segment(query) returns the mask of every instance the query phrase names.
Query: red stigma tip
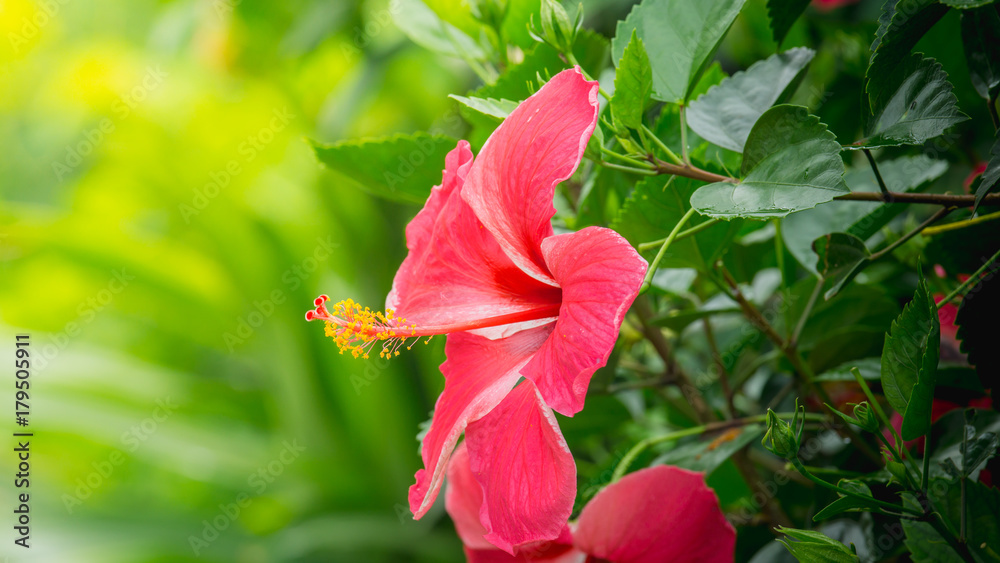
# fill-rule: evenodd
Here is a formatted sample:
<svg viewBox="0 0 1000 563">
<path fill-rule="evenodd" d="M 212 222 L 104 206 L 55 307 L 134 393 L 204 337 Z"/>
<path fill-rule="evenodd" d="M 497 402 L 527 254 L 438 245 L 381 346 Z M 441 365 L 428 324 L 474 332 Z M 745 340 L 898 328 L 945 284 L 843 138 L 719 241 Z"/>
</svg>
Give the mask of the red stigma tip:
<svg viewBox="0 0 1000 563">
<path fill-rule="evenodd" d="M 325 302 L 329 300 L 328 296 L 324 294 L 325 295 L 321 295 L 314 300 L 314 304 L 317 308 L 318 307 L 322 306 Z"/>
<path fill-rule="evenodd" d="M 316 316 L 315 311 L 311 310 L 310 310 L 305 313 L 305 317 L 307 321 L 315 320 Z"/>
</svg>

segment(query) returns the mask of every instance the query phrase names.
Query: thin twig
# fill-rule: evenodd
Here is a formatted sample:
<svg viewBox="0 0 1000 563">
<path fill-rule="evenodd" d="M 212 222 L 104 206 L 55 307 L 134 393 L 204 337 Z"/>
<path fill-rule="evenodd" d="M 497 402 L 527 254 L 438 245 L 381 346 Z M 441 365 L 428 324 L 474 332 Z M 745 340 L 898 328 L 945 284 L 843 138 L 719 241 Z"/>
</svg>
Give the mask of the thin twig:
<svg viewBox="0 0 1000 563">
<path fill-rule="evenodd" d="M 961 294 L 970 286 L 979 281 L 982 274 L 995 262 L 1000 258 L 1000 251 L 998 251 L 985 263 L 964 282 L 940 301 L 936 304 L 937 309 L 940 309 L 960 294 Z"/>
<path fill-rule="evenodd" d="M 711 353 L 718 371 L 718 377 L 726 402 L 728 410 L 728 418 L 734 418 L 737 412 L 734 403 L 733 397 L 734 393 L 729 381 L 728 374 L 717 345 L 709 316 L 702 319 L 704 329 Z"/>
<path fill-rule="evenodd" d="M 882 194 L 888 196 L 890 193 L 881 175 L 875 160 L 868 148 L 862 150 L 863 151 L 873 171 L 879 187 Z"/>
<path fill-rule="evenodd" d="M 887 247 L 871 255 L 869 261 L 875 261 L 890 253 L 932 224 L 944 217 L 954 210 L 954 207 L 943 207 L 915 228 Z"/>
</svg>

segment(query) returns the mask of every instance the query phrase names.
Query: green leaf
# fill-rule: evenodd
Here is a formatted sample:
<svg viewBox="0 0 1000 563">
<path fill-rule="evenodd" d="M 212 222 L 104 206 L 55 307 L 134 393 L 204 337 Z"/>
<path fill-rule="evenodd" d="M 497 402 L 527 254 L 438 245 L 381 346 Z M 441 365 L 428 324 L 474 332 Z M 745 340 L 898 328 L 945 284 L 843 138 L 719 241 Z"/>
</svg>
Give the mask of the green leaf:
<svg viewBox="0 0 1000 563">
<path fill-rule="evenodd" d="M 673 448 L 655 459 L 650 465 L 671 465 L 694 471 L 710 474 L 735 453 L 761 436 L 764 431 L 764 427 L 760 425 L 749 425 L 740 429 L 733 429 L 711 439 L 700 439 L 688 442 Z"/>
<path fill-rule="evenodd" d="M 928 291 L 926 280 L 921 276 L 917 290 L 912 301 L 905 306 L 903 311 L 893 323 L 885 338 L 882 359 L 882 384 L 884 393 L 891 406 L 903 416 L 902 436 L 903 440 L 912 440 L 924 435 L 929 429 L 940 343 L 940 327 L 935 304 Z"/>
<path fill-rule="evenodd" d="M 988 194 L 994 191 L 1000 183 L 1000 131 L 998 131 L 995 142 L 992 146 L 990 153 L 990 158 L 986 168 L 981 177 L 976 192 L 974 212 L 977 210 L 983 198 Z"/>
<path fill-rule="evenodd" d="M 397 0 L 396 10 L 393 15 L 397 25 L 411 40 L 427 49 L 446 55 L 463 58 L 481 59 L 485 57 L 484 51 L 474 39 L 457 27 L 439 17 L 437 13 L 419 0 Z"/>
<path fill-rule="evenodd" d="M 964 51 L 972 83 L 979 95 L 988 101 L 1000 85 L 1000 18 L 996 6 L 990 5 L 961 13 L 961 26 Z"/>
<path fill-rule="evenodd" d="M 775 42 L 780 46 L 795 22 L 801 15 L 809 4 L 811 0 L 767 0 L 767 9 L 770 20 Z"/>
<path fill-rule="evenodd" d="M 846 490 L 868 497 L 871 500 L 860 499 L 855 497 L 842 495 L 838 494 L 840 497 L 822 509 L 813 516 L 813 521 L 820 521 L 844 512 L 853 511 L 870 511 L 878 507 L 878 506 L 868 486 L 864 482 L 853 480 L 843 479 L 839 481 L 838 486 Z M 845 420 L 849 418 L 835 410 L 833 412 L 840 414 Z M 848 422 L 854 422 L 849 419 Z"/>
<path fill-rule="evenodd" d="M 871 47 L 872 52 L 866 77 L 866 91 L 873 106 L 875 94 L 871 90 L 871 77 L 878 76 L 898 66 L 925 33 L 948 11 L 947 7 L 934 0 L 888 0 L 883 7 L 879 20 L 879 27 Z"/>
<path fill-rule="evenodd" d="M 520 102 L 502 99 L 467 97 L 452 94 L 448 96 L 469 108 L 481 114 L 495 118 L 499 121 L 503 120 L 518 106 Z"/>
<path fill-rule="evenodd" d="M 996 522 L 996 517 L 1000 512 L 1000 490 L 976 482 L 966 481 L 965 505 L 967 522 L 967 546 L 974 560 L 980 563 L 989 562 L 1000 562 L 1000 529 Z M 947 561 L 962 561 L 960 557 L 929 523 L 917 520 L 902 519 L 906 547 L 910 549 L 912 560 L 916 563 L 937 563 Z M 956 534 L 960 531 L 963 502 L 958 480 L 932 479 L 927 493 L 935 509 L 944 519 L 946 527 Z M 921 508 L 916 499 L 909 493 L 903 493 L 904 504 L 914 508 Z"/>
<path fill-rule="evenodd" d="M 900 213 L 904 206 L 877 202 L 839 201 L 834 205 L 824 205 L 787 216 L 782 221 L 782 236 L 786 247 L 802 266 L 815 274 L 816 256 L 812 249 L 812 242 L 822 235 L 839 231 L 848 233 L 866 241 Z M 919 191 L 948 170 L 948 162 L 931 159 L 924 155 L 903 157 L 878 163 L 880 172 L 889 190 L 896 192 Z M 846 184 L 852 192 L 878 192 L 879 188 L 871 167 L 865 165 L 847 170 L 844 179 Z"/>
<path fill-rule="evenodd" d="M 868 89 L 870 97 L 869 115 L 865 129 L 865 138 L 844 148 L 857 149 L 920 144 L 943 133 L 948 127 L 968 119 L 957 107 L 957 101 L 946 73 L 937 61 L 915 53 L 903 59 L 900 64 L 887 69 L 881 69 L 874 75 L 869 75 Z"/>
<path fill-rule="evenodd" d="M 941 0 L 942 4 L 962 10 L 967 10 L 991 5 L 996 0 Z"/>
<path fill-rule="evenodd" d="M 998 388 L 998 374 L 1000 374 L 1000 356 L 997 352 L 996 324 L 1000 314 L 1000 276 L 995 273 L 985 275 L 961 300 L 955 320 L 955 324 L 958 328 L 956 336 L 961 342 L 960 350 L 967 355 L 969 363 L 975 367 L 984 388 Z"/>
<path fill-rule="evenodd" d="M 835 295 L 861 271 L 870 263 L 871 254 L 864 241 L 853 235 L 846 233 L 831 233 L 818 238 L 813 243 L 814 250 L 818 257 L 816 268 L 821 277 L 833 284 L 825 293 L 824 297 L 828 300 Z"/>
<path fill-rule="evenodd" d="M 690 207 L 688 203 L 692 193 L 703 183 L 691 179 L 674 177 L 670 180 L 653 177 L 640 182 L 626 201 L 611 227 L 620 233 L 633 245 L 665 238 Z M 698 233 L 672 243 L 662 261 L 660 267 L 692 267 L 702 271 L 725 252 L 740 226 L 740 221 L 726 223 L 721 222 Z M 695 217 L 687 224 L 689 228 L 701 223 L 700 218 Z"/>
<path fill-rule="evenodd" d="M 807 109 L 799 106 L 778 105 L 764 113 L 750 132 L 744 152 L 743 169 L 744 178 L 737 184 L 722 182 L 707 185 L 696 191 L 691 200 L 691 205 L 704 215 L 727 218 L 736 217 L 760 218 L 779 217 L 816 206 L 848 191 L 843 181 L 844 166 L 840 156 L 840 146 L 818 117 L 809 114 Z"/>
<path fill-rule="evenodd" d="M 762 114 L 780 100 L 785 99 L 795 90 L 816 51 L 805 48 L 795 48 L 757 62 L 744 71 L 727 78 L 691 103 L 687 112 L 688 125 L 705 139 L 719 146 L 742 153 L 750 131 Z"/>
<path fill-rule="evenodd" d="M 423 133 L 375 139 L 343 141 L 328 145 L 311 142 L 318 159 L 329 168 L 368 193 L 391 200 L 419 204 L 424 204 L 432 187 L 440 183 L 446 154 L 455 148 L 457 141 L 447 136 Z"/>
<path fill-rule="evenodd" d="M 858 562 L 859 558 L 844 544 L 833 539 L 820 532 L 787 528 L 778 526 L 777 531 L 788 536 L 779 540 L 798 561 L 805 563 L 851 563 Z M 789 538 L 796 540 L 791 542 Z"/>
<path fill-rule="evenodd" d="M 962 452 L 963 457 L 962 462 L 962 476 L 967 477 L 993 457 L 997 454 L 997 449 L 1000 448 L 1000 438 L 994 433 L 990 432 L 986 432 L 977 436 L 966 444 L 965 451 Z M 975 427 L 971 427 L 974 434 L 975 432 Z"/>
<path fill-rule="evenodd" d="M 695 4 L 670 0 L 644 0 L 633 9 L 625 20 L 618 23 L 615 37 L 612 43 L 613 61 L 620 61 L 634 30 L 643 42 L 651 64 L 653 77 L 653 97 L 661 101 L 682 103 L 688 100 L 701 75 L 709 65 L 716 50 L 744 4 L 745 0 L 701 0 Z"/>
<path fill-rule="evenodd" d="M 683 310 L 673 310 L 666 314 L 652 320 L 651 324 L 668 328 L 673 331 L 679 333 L 692 323 L 699 320 L 721 314 L 739 314 L 742 310 L 737 307 L 726 307 L 722 308 L 706 308 Z"/>
<path fill-rule="evenodd" d="M 621 59 L 617 64 L 617 71 L 615 77 L 615 91 L 611 101 L 611 109 L 616 129 L 621 126 L 636 129 L 641 127 L 644 111 L 652 91 L 652 74 L 648 57 L 641 41 L 633 29 L 632 37 L 624 51 Z"/>
<path fill-rule="evenodd" d="M 850 369 L 857 367 L 860 372 L 863 379 L 868 380 L 880 380 L 880 374 L 881 360 L 877 357 L 870 357 L 846 362 L 821 374 L 816 377 L 816 381 L 847 381 L 854 382 L 855 379 Z"/>
</svg>

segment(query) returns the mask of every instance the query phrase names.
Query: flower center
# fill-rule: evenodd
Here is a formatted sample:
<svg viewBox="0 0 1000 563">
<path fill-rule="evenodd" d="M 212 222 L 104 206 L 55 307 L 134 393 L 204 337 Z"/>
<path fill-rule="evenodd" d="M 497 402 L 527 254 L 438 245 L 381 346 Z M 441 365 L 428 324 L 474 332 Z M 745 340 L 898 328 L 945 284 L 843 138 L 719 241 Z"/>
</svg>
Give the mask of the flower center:
<svg viewBox="0 0 1000 563">
<path fill-rule="evenodd" d="M 323 294 L 314 300 L 315 309 L 306 312 L 306 321 L 321 320 L 326 322 L 325 334 L 333 338 L 342 353 L 349 350 L 354 357 L 368 358 L 377 343 L 381 342 L 380 358 L 398 356 L 403 345 L 409 350 L 422 337 L 427 337 L 426 343 L 435 335 L 473 330 L 556 317 L 559 312 L 559 303 L 545 305 L 532 309 L 464 322 L 459 324 L 435 326 L 418 326 L 397 315 L 392 309 L 387 309 L 385 313 L 364 307 L 350 299 L 337 302 L 329 310 L 326 305 L 330 297 Z"/>
</svg>

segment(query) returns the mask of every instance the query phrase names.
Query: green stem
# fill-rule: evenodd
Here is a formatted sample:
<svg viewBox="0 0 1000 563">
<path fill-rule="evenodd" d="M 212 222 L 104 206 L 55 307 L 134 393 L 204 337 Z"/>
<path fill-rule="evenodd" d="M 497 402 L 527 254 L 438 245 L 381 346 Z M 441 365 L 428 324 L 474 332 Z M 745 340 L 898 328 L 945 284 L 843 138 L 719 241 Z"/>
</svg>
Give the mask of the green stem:
<svg viewBox="0 0 1000 563">
<path fill-rule="evenodd" d="M 651 138 L 654 142 L 668 157 L 671 160 L 677 165 L 682 166 L 684 165 L 684 161 L 679 158 L 670 148 L 665 145 L 660 138 L 643 123 L 642 129 L 647 136 Z"/>
<path fill-rule="evenodd" d="M 613 169 L 635 174 L 649 176 L 653 176 L 657 175 L 657 172 L 651 170 L 629 167 L 603 161 L 599 161 L 601 165 L 607 168 Z"/>
<path fill-rule="evenodd" d="M 797 346 L 799 339 L 807 321 L 813 309 L 824 284 L 825 278 L 819 277 L 816 284 L 798 321 L 788 342 L 788 346 L 794 348 Z"/>
<path fill-rule="evenodd" d="M 869 149 L 862 149 L 872 169 L 881 192 L 886 195 L 890 193 L 881 175 L 877 165 Z"/>
<path fill-rule="evenodd" d="M 945 216 L 955 209 L 954 207 L 943 207 L 918 226 L 887 247 L 871 255 L 868 259 L 873 262 L 890 253 L 932 224 Z"/>
<path fill-rule="evenodd" d="M 960 542 L 955 538 L 955 534 L 944 525 L 937 512 L 933 511 L 927 521 L 934 529 L 965 562 L 974 563 L 975 561 L 965 544 Z M 930 502 L 928 498 L 928 504 L 930 507 Z"/>
<path fill-rule="evenodd" d="M 786 277 L 784 249 L 781 228 L 781 219 L 774 219 L 773 222 L 775 229 L 774 239 L 776 256 L 776 263 L 780 273 L 781 289 L 786 291 L 788 288 L 788 281 Z"/>
<path fill-rule="evenodd" d="M 850 371 L 866 396 L 866 397 L 879 418 L 881 423 L 891 430 L 899 446 L 902 447 L 903 441 L 899 433 L 891 423 L 891 421 L 863 378 L 862 377 L 858 368 L 854 367 Z"/>
<path fill-rule="evenodd" d="M 660 262 L 665 255 L 667 250 L 680 231 L 684 224 L 697 212 L 693 208 L 688 210 L 682 218 L 678 222 L 663 243 L 653 261 L 650 265 L 639 291 L 639 295 L 645 293 L 650 286 L 651 282 Z"/>
<path fill-rule="evenodd" d="M 622 458 L 612 475 L 611 483 L 618 481 L 625 473 L 638 456 L 647 449 L 658 444 L 705 433 L 725 430 L 744 426 L 756 423 L 764 423 L 767 419 L 767 415 L 755 415 L 755 416 L 740 418 L 719 422 L 710 423 L 644 439 L 631 448 Z M 799 413 L 798 417 L 820 422 L 828 421 L 827 416 L 813 413 Z M 777 413 L 777 417 L 783 419 L 793 419 L 796 413 Z"/>
<path fill-rule="evenodd" d="M 685 111 L 685 106 L 681 105 L 679 108 L 679 115 L 682 150 L 682 160 L 685 165 L 690 165 L 690 159 L 688 154 L 687 137 L 687 127 Z"/>
<path fill-rule="evenodd" d="M 868 496 L 845 489 L 821 479 L 812 474 L 808 470 L 796 456 L 789 460 L 796 468 L 801 473 L 815 483 L 829 489 L 833 490 L 842 495 L 858 499 L 895 512 L 907 512 L 918 516 L 922 516 L 923 512 L 915 509 L 878 500 Z"/>
<path fill-rule="evenodd" d="M 941 309 L 946 304 L 965 291 L 970 286 L 979 281 L 981 276 L 1000 256 L 1000 250 L 989 259 L 989 260 L 958 287 L 939 302 L 937 304 L 937 309 Z"/>
<path fill-rule="evenodd" d="M 651 170 L 655 168 L 650 163 L 638 160 L 632 158 L 615 152 L 605 147 L 601 146 L 601 153 L 612 157 L 642 169 Z"/>
<path fill-rule="evenodd" d="M 687 229 L 679 233 L 675 239 L 675 241 L 683 239 L 693 235 L 712 226 L 721 220 L 716 218 L 712 218 Z M 641 243 L 636 247 L 641 253 L 658 247 L 664 243 L 666 239 L 665 238 L 645 243 Z"/>
</svg>

